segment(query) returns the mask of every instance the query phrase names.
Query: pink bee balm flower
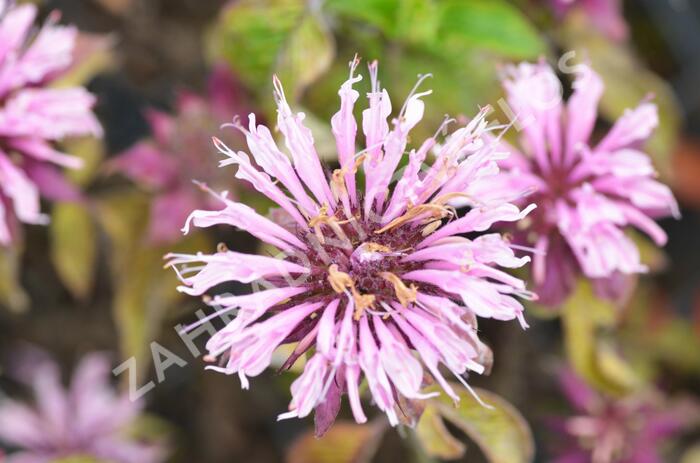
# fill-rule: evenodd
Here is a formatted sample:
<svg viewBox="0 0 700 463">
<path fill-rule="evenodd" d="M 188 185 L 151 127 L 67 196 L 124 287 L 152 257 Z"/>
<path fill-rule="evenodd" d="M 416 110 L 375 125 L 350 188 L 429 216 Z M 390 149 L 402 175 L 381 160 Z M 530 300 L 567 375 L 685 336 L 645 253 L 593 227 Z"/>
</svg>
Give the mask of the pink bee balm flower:
<svg viewBox="0 0 700 463">
<path fill-rule="evenodd" d="M 76 193 L 62 177 L 57 167 L 77 168 L 82 164 L 79 159 L 57 151 L 52 143 L 66 137 L 88 135 L 101 136 L 101 127 L 91 111 L 95 98 L 83 88 L 49 88 L 51 83 L 72 65 L 72 55 L 77 33 L 74 27 L 56 25 L 57 15 L 50 16 L 48 22 L 37 31 L 31 31 L 37 12 L 36 6 L 30 4 L 15 6 L 13 2 L 0 0 L 0 245 L 9 245 L 16 230 L 16 221 L 32 224 L 46 224 L 49 218 L 40 211 L 40 195 L 56 199 L 75 199 Z"/>
<path fill-rule="evenodd" d="M 175 115 L 152 109 L 145 114 L 151 126 L 152 138 L 139 142 L 120 155 L 112 162 L 111 166 L 154 194 L 149 223 L 149 240 L 156 244 L 172 243 L 181 237 L 179 229 L 192 209 L 216 207 L 216 202 L 207 194 L 192 188 L 192 178 L 207 182 L 217 188 L 225 188 L 231 184 L 229 175 L 215 167 L 214 162 L 201 154 L 209 152 L 208 134 L 215 130 L 234 113 L 247 113 L 244 95 L 241 88 L 225 65 L 218 65 L 209 78 L 209 92 L 207 99 L 188 92 L 180 92 L 177 99 Z M 241 137 L 231 137 L 226 141 L 242 143 Z"/>
<path fill-rule="evenodd" d="M 227 374 L 237 374 L 246 389 L 249 377 L 258 375 L 270 365 L 272 354 L 279 345 L 296 341 L 296 348 L 284 366 L 289 367 L 303 352 L 312 351 L 301 376 L 291 385 L 292 399 L 288 411 L 278 418 L 306 417 L 316 407 L 320 433 L 334 420 L 342 393 L 347 393 L 355 421 L 366 422 L 358 387 L 364 376 L 373 400 L 395 426 L 399 400 L 428 398 L 421 390 L 426 370 L 456 402 L 459 398 L 439 369 L 440 363 L 467 387 L 463 374 L 483 371 L 484 346 L 477 337 L 476 316 L 506 320 L 518 319 L 524 328 L 523 307 L 514 297 L 532 297 L 522 282 L 497 267 L 519 268 L 530 260 L 516 257 L 507 240 L 495 232 L 470 239 L 461 234 L 488 231 L 493 223 L 523 219 L 534 206 L 522 210 L 506 202 L 481 201 L 475 194 L 498 173 L 497 160 L 508 154 L 496 151 L 481 138 L 486 130 L 485 109 L 471 122 L 453 132 L 440 145 L 434 137 L 408 152 L 406 168 L 396 171 L 407 150 L 409 133 L 424 116 L 423 97 L 431 92 L 412 93 L 391 121 L 387 120 L 393 109 L 387 92 L 378 84 L 376 63 L 370 64 L 371 90 L 359 125 L 352 114 L 359 94 L 352 86 L 362 78 L 354 73 L 358 61 L 352 61 L 349 79 L 340 87 L 340 109 L 331 119 L 341 167 L 328 176 L 319 160 L 310 130 L 303 125 L 304 114 L 291 111 L 278 80 L 274 79 L 279 128 L 292 159 L 277 146 L 269 129 L 250 116 L 247 129 L 233 121 L 246 136 L 255 165 L 246 153 L 232 151 L 215 137 L 214 144 L 226 158 L 220 165 L 238 165 L 236 177 L 251 183 L 256 189 L 280 205 L 282 212 L 277 222 L 257 214 L 252 208 L 219 195 L 223 208 L 215 211 L 194 211 L 183 229 L 225 224 L 243 229 L 280 250 L 282 258 L 244 254 L 222 248 L 217 254 L 170 255 L 170 265 L 176 268 L 183 284 L 179 291 L 198 296 L 226 281 L 246 283 L 264 281 L 268 289 L 242 296 L 217 296 L 210 300 L 225 313 L 238 308 L 237 317 L 208 341 L 209 360 L 218 359 L 219 365 L 208 368 Z M 449 204 L 452 199 L 467 197 L 472 208 L 461 218 Z M 364 134 L 364 150 L 356 152 L 358 129 Z M 425 165 L 429 152 L 434 154 L 434 163 Z M 357 170 L 363 170 L 364 184 L 358 182 Z"/>
<path fill-rule="evenodd" d="M 627 38 L 628 34 L 628 28 L 623 15 L 622 0 L 550 0 L 555 13 L 561 17 L 566 14 L 575 9 L 580 9 L 589 19 L 592 25 L 612 40 L 621 41 Z"/>
<path fill-rule="evenodd" d="M 62 385 L 58 366 L 49 360 L 31 367 L 32 375 L 28 379 L 34 391 L 35 406 L 31 407 L 11 399 L 0 400 L 0 440 L 18 450 L 7 457 L 7 463 L 45 463 L 74 457 L 92 458 L 98 461 L 107 461 L 117 463 L 156 463 L 165 460 L 164 450 L 161 446 L 138 441 L 128 436 L 127 428 L 138 416 L 143 406 L 142 402 L 132 402 L 127 395 L 117 395 L 110 384 L 111 370 L 107 357 L 101 354 L 89 354 L 81 360 L 74 374 L 69 389 Z"/>
<path fill-rule="evenodd" d="M 660 463 L 667 461 L 661 456 L 660 451 L 664 444 L 698 420 L 698 405 L 687 399 L 670 404 L 659 392 L 637 393 L 616 399 L 602 395 L 589 387 L 584 381 L 569 371 L 564 371 L 560 376 L 560 382 L 563 392 L 578 414 L 567 418 L 554 421 L 555 429 L 565 435 L 566 439 L 559 439 L 560 453 L 553 463 Z"/>
<path fill-rule="evenodd" d="M 635 243 L 623 232 L 626 227 L 634 227 L 646 233 L 660 246 L 666 244 L 666 235 L 652 218 L 679 214 L 676 202 L 669 188 L 656 180 L 651 160 L 639 147 L 650 135 L 658 122 L 656 106 L 644 101 L 636 109 L 627 111 L 615 124 L 604 138 L 595 144 L 590 140 L 596 119 L 596 108 L 604 86 L 598 75 L 587 66 L 582 66 L 574 84 L 574 91 L 565 107 L 561 103 L 561 86 L 552 69 L 546 63 L 532 64 L 524 63 L 508 69 L 503 83 L 510 105 L 523 127 L 521 141 L 522 153 L 508 146 L 513 154 L 501 164 L 508 170 L 497 178 L 501 186 L 492 185 L 494 191 L 499 190 L 507 197 L 511 191 L 531 190 L 533 194 L 529 199 L 538 205 L 537 211 L 528 218 L 529 225 L 520 227 L 522 239 L 536 249 L 532 270 L 533 278 L 541 303 L 558 306 L 571 292 L 579 273 L 593 280 L 600 295 L 615 299 L 625 287 L 622 283 L 626 276 L 646 271 Z"/>
</svg>

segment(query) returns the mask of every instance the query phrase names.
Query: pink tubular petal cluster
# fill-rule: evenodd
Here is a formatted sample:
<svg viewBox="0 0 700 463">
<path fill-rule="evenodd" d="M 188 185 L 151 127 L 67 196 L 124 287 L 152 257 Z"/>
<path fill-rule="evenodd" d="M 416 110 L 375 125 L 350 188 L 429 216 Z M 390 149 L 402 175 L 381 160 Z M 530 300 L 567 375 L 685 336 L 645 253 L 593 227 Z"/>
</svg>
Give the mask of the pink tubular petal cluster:
<svg viewBox="0 0 700 463">
<path fill-rule="evenodd" d="M 633 392 L 621 397 L 605 395 L 593 389 L 572 371 L 564 369 L 559 376 L 560 388 L 572 407 L 572 415 L 556 421 L 555 430 L 563 434 L 557 441 L 557 457 L 552 460 L 556 463 L 578 462 L 588 461 L 595 463 L 660 463 L 667 460 L 662 453 L 667 441 L 677 437 L 697 420 L 697 404 L 687 399 L 671 400 L 659 390 L 652 389 Z"/>
<path fill-rule="evenodd" d="M 69 69 L 77 32 L 73 27 L 57 25 L 53 15 L 37 32 L 31 31 L 37 12 L 36 6 L 28 4 L 15 6 L 13 2 L 0 2 L 0 139 L 0 241 L 0 245 L 10 245 L 15 221 L 33 224 L 47 223 L 47 217 L 40 212 L 40 195 L 61 199 L 74 199 L 77 194 L 59 173 L 58 167 L 78 168 L 81 164 L 79 159 L 55 150 L 52 143 L 66 137 L 88 135 L 100 136 L 102 129 L 91 111 L 95 98 L 83 88 L 49 88 L 50 83 Z"/>
<path fill-rule="evenodd" d="M 328 173 L 317 156 L 311 131 L 303 125 L 304 114 L 292 112 L 277 78 L 274 82 L 279 126 L 289 155 L 280 150 L 269 130 L 251 118 L 248 127 L 233 123 L 247 138 L 250 154 L 233 151 L 218 139 L 213 141 L 225 158 L 220 165 L 237 165 L 237 176 L 281 206 L 274 221 L 259 215 L 247 206 L 210 191 L 223 205 L 219 210 L 192 212 L 183 230 L 220 224 L 240 228 L 280 250 L 279 257 L 246 255 L 223 249 L 212 255 L 168 256 L 181 279 L 183 292 L 200 295 L 225 281 L 250 282 L 257 278 L 269 288 L 246 296 L 217 296 L 205 299 L 222 313 L 238 310 L 236 318 L 208 341 L 209 358 L 218 360 L 210 369 L 239 376 L 243 387 L 248 387 L 248 378 L 259 374 L 270 364 L 273 351 L 281 344 L 297 343 L 287 367 L 308 350 L 309 356 L 303 372 L 292 385 L 290 409 L 279 418 L 305 417 L 315 409 L 337 409 L 328 403 L 346 392 L 356 422 L 366 422 L 358 387 L 364 377 L 374 402 L 395 426 L 402 418 L 401 401 L 426 399 L 422 390 L 427 373 L 456 401 L 460 399 L 443 375 L 448 372 L 469 388 L 463 376 L 471 372 L 481 373 L 489 366 L 482 363 L 488 348 L 478 339 L 476 317 L 524 321 L 523 307 L 517 298 L 534 298 L 522 281 L 497 268 L 518 268 L 529 262 L 529 257 L 517 258 L 507 238 L 495 233 L 469 238 L 461 235 L 487 231 L 495 223 L 522 220 L 535 206 L 519 207 L 480 193 L 499 171 L 497 162 L 508 156 L 487 138 L 486 110 L 442 140 L 433 137 L 408 152 L 408 166 L 397 170 L 408 148 L 409 134 L 424 114 L 423 97 L 431 92 L 413 92 L 392 119 L 392 103 L 377 79 L 377 63 L 370 63 L 371 91 L 359 125 L 352 113 L 360 95 L 353 87 L 363 76 L 355 74 L 357 61 L 351 62 L 349 79 L 340 88 L 340 109 L 330 121 L 338 149 L 340 168 Z M 460 218 L 451 203 L 465 199 L 471 210 Z M 429 153 L 435 161 L 425 165 Z"/>
<path fill-rule="evenodd" d="M 521 234 L 525 242 L 537 250 L 533 263 L 533 277 L 541 302 L 557 306 L 568 296 L 579 273 L 602 285 L 610 279 L 646 271 L 634 241 L 623 232 L 629 226 L 646 233 L 658 246 L 666 243 L 666 234 L 652 219 L 671 215 L 678 216 L 678 207 L 670 189 L 657 180 L 649 157 L 640 151 L 640 147 L 652 133 L 658 122 L 656 106 L 649 102 L 642 102 L 637 108 L 627 111 L 598 143 L 594 144 L 591 139 L 597 116 L 597 106 L 604 89 L 600 78 L 589 66 L 579 65 L 573 93 L 565 106 L 561 101 L 561 84 L 550 67 L 544 63 L 533 64 L 525 63 L 508 69 L 503 82 L 509 102 L 523 127 L 519 151 L 511 147 L 512 156 L 501 163 L 504 170 L 492 188 L 492 194 L 508 195 L 513 190 L 535 192 L 527 198 L 539 207 L 529 218 L 530 225 Z"/>
<path fill-rule="evenodd" d="M 247 103 L 242 87 L 225 64 L 214 67 L 208 79 L 208 92 L 204 97 L 181 90 L 177 96 L 173 114 L 151 108 L 144 113 L 150 127 L 152 136 L 135 144 L 116 157 L 109 165 L 112 171 L 119 172 L 153 195 L 148 233 L 148 240 L 153 244 L 161 245 L 170 244 L 182 238 L 178 230 L 192 209 L 216 207 L 217 203 L 209 194 L 192 187 L 192 179 L 207 183 L 214 188 L 228 188 L 231 183 L 230 174 L 217 168 L 211 157 L 209 134 L 229 120 L 232 114 L 247 113 Z M 227 143 L 243 144 L 243 137 L 229 131 L 232 136 L 226 138 Z"/>
<path fill-rule="evenodd" d="M 68 388 L 62 386 L 59 367 L 47 358 L 38 365 L 32 364 L 32 377 L 27 379 L 34 392 L 35 406 L 31 407 L 13 399 L 7 399 L 0 402 L 0 440 L 20 450 L 9 455 L 6 461 L 10 463 L 55 461 L 72 457 L 91 457 L 97 460 L 119 463 L 155 463 L 165 460 L 164 449 L 160 446 L 127 438 L 125 430 L 138 416 L 143 406 L 141 401 L 132 401 L 125 395 L 116 394 L 110 383 L 110 360 L 103 354 L 93 353 L 84 357 L 76 369 Z"/>
</svg>

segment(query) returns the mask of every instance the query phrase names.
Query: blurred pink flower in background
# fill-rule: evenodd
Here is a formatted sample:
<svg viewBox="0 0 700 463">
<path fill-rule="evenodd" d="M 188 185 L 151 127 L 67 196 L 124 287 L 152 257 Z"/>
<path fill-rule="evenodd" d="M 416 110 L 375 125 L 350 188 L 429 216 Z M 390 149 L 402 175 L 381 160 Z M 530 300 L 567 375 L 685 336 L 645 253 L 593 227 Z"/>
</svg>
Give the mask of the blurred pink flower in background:
<svg viewBox="0 0 700 463">
<path fill-rule="evenodd" d="M 32 30 L 38 7 L 30 4 L 15 6 L 13 2 L 0 0 L 0 245 L 8 245 L 17 231 L 17 221 L 32 224 L 46 224 L 49 218 L 40 211 L 40 195 L 54 199 L 77 199 L 78 194 L 62 176 L 58 167 L 78 168 L 82 165 L 79 159 L 57 151 L 52 143 L 67 137 L 87 135 L 101 136 L 102 129 L 91 111 L 95 98 L 83 88 L 50 88 L 51 83 L 70 68 L 77 32 L 74 27 L 57 25 L 58 14 L 51 14 L 48 20 L 37 32 Z"/>
<path fill-rule="evenodd" d="M 182 90 L 177 97 L 175 115 L 152 109 L 145 112 L 152 131 L 152 138 L 138 143 L 117 157 L 109 166 L 114 170 L 120 172 L 154 194 L 151 210 L 149 238 L 154 243 L 171 243 L 181 238 L 180 229 L 190 211 L 197 208 L 215 207 L 216 203 L 210 195 L 192 187 L 192 180 L 204 182 L 220 189 L 229 188 L 233 185 L 231 176 L 216 167 L 212 156 L 210 160 L 210 134 L 218 130 L 223 123 L 230 122 L 233 117 L 249 113 L 249 108 L 241 86 L 225 65 L 217 65 L 209 78 L 207 99 Z M 228 131 L 226 140 L 241 144 L 243 139 L 234 132 Z"/>
<path fill-rule="evenodd" d="M 623 15 L 622 0 L 550 0 L 556 14 L 560 17 L 562 17 L 573 10 L 579 10 L 583 12 L 590 21 L 592 25 L 611 39 L 617 41 L 621 41 L 627 38 L 628 32 L 628 28 Z"/>
<path fill-rule="evenodd" d="M 554 463 L 662 463 L 666 461 L 661 454 L 662 446 L 680 434 L 698 420 L 698 408 L 696 402 L 682 401 L 671 403 L 658 392 L 635 393 L 621 398 L 606 397 L 589 387 L 584 381 L 569 370 L 562 371 L 559 378 L 562 391 L 578 415 L 563 419 L 553 420 L 554 428 L 567 436 Z"/>
<path fill-rule="evenodd" d="M 169 255 L 170 261 L 184 284 L 179 290 L 197 296 L 228 280 L 246 283 L 264 280 L 266 289 L 243 296 L 217 296 L 208 301 L 223 313 L 239 309 L 236 318 L 208 341 L 209 360 L 220 364 L 208 368 L 228 374 L 238 374 L 243 388 L 248 388 L 248 377 L 260 375 L 270 364 L 273 352 L 281 344 L 299 342 L 283 368 L 287 368 L 309 349 L 314 349 L 300 377 L 291 385 L 292 399 L 288 411 L 278 418 L 305 417 L 316 408 L 317 434 L 322 434 L 335 420 L 343 393 L 347 393 L 355 421 L 366 422 L 358 386 L 365 377 L 374 402 L 388 417 L 391 424 L 410 420 L 398 404 L 404 399 L 425 399 L 421 391 L 426 370 L 456 402 L 460 399 L 438 368 L 440 363 L 469 389 L 463 376 L 469 372 L 482 373 L 488 366 L 488 349 L 477 337 L 477 316 L 505 320 L 518 319 L 524 328 L 523 307 L 516 297 L 533 298 L 522 281 L 497 268 L 519 268 L 530 260 L 516 257 L 508 242 L 496 232 L 469 239 L 460 234 L 488 231 L 494 222 L 522 220 L 534 206 L 521 209 L 507 202 L 481 201 L 476 191 L 483 191 L 498 172 L 497 161 L 508 155 L 481 139 L 486 130 L 485 109 L 471 122 L 453 132 L 440 143 L 433 137 L 409 152 L 407 168 L 396 171 L 407 149 L 410 130 L 424 117 L 424 97 L 432 92 L 412 93 L 389 123 L 392 105 L 387 92 L 378 85 L 376 61 L 370 65 L 371 92 L 367 94 L 370 106 L 362 112 L 363 151 L 356 153 L 357 124 L 353 110 L 359 94 L 352 86 L 363 77 L 353 75 L 358 61 L 353 61 L 349 79 L 340 87 L 340 109 L 331 119 L 341 168 L 327 175 L 318 157 L 310 130 L 303 124 L 304 114 L 291 112 L 278 79 L 274 79 L 279 126 L 292 160 L 278 148 L 269 130 L 250 115 L 248 128 L 236 124 L 246 137 L 256 167 L 246 153 L 233 151 L 217 138 L 214 144 L 227 158 L 220 165 L 238 165 L 237 178 L 247 181 L 282 208 L 275 223 L 247 206 L 215 193 L 224 209 L 192 212 L 184 229 L 224 224 L 235 226 L 280 249 L 283 258 L 244 254 L 221 248 L 217 254 Z M 472 209 L 459 219 L 450 201 L 467 196 Z M 364 190 L 357 185 L 356 173 L 361 166 L 365 174 Z M 424 164 L 430 152 L 436 157 L 432 165 Z"/>
<path fill-rule="evenodd" d="M 156 463 L 165 460 L 165 449 L 159 444 L 142 442 L 128 435 L 129 429 L 141 412 L 143 405 L 141 401 L 131 402 L 126 394 L 118 395 L 110 384 L 111 368 L 107 356 L 94 353 L 85 356 L 75 370 L 69 389 L 62 386 L 59 368 L 54 362 L 44 358 L 25 364 L 29 359 L 22 359 L 20 378 L 32 387 L 34 395 L 34 407 L 9 399 L 0 399 L 0 440 L 16 450 L 7 457 L 7 463 L 46 463 L 69 457 L 84 457 L 117 463 Z"/>
<path fill-rule="evenodd" d="M 678 207 L 670 189 L 655 179 L 656 174 L 650 158 L 639 149 L 658 124 L 656 105 L 646 101 L 621 116 L 604 138 L 595 144 L 590 140 L 597 117 L 597 103 L 603 91 L 603 83 L 597 74 L 585 64 L 579 67 L 573 93 L 565 107 L 561 102 L 561 85 L 553 70 L 545 63 L 533 64 L 524 63 L 508 69 L 503 81 L 509 104 L 523 128 L 520 143 L 521 151 L 503 143 L 503 149 L 513 153 L 500 164 L 507 171 L 495 179 L 501 186 L 493 185 L 493 191 L 500 190 L 503 197 L 510 197 L 513 191 L 529 190 L 533 194 L 526 199 L 537 204 L 538 208 L 519 229 L 519 237 L 536 250 L 532 267 L 533 279 L 541 302 L 554 306 L 561 304 L 571 292 L 579 274 L 592 279 L 600 296 L 618 300 L 626 290 L 626 276 L 646 271 L 635 242 L 623 232 L 626 227 L 631 226 L 643 231 L 658 245 L 665 245 L 667 236 L 652 218 L 679 215 Z"/>
</svg>

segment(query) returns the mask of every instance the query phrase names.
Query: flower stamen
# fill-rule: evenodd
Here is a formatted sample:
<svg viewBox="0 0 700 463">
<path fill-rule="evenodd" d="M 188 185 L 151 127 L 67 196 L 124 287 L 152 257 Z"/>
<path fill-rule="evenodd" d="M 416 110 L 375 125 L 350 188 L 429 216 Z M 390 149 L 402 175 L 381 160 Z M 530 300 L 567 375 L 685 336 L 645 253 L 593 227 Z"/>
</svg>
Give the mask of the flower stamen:
<svg viewBox="0 0 700 463">
<path fill-rule="evenodd" d="M 409 304 L 415 302 L 417 299 L 417 293 L 418 289 L 415 284 L 411 284 L 409 288 L 405 284 L 398 276 L 390 272 L 381 272 L 380 276 L 391 283 L 394 287 L 394 290 L 399 301 L 403 307 L 408 307 Z"/>
</svg>

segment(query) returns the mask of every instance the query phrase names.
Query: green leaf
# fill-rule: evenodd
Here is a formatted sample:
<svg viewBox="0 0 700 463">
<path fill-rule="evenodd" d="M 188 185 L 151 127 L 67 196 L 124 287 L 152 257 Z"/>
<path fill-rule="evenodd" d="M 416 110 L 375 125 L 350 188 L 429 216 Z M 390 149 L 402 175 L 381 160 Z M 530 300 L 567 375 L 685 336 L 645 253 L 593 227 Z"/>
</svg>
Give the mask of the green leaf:
<svg viewBox="0 0 700 463">
<path fill-rule="evenodd" d="M 335 55 L 335 47 L 333 38 L 320 16 L 314 13 L 304 14 L 297 27 L 290 33 L 286 46 L 281 52 L 275 69 L 285 88 L 289 89 L 292 101 L 298 100 L 303 90 L 309 85 L 316 81 L 331 65 Z"/>
<path fill-rule="evenodd" d="M 98 172 L 105 154 L 104 151 L 105 148 L 102 140 L 94 137 L 80 137 L 78 138 L 70 138 L 63 141 L 60 144 L 63 151 L 73 156 L 80 158 L 83 162 L 83 166 L 79 169 L 74 169 L 66 170 L 66 174 L 73 183 L 80 186 L 85 186 L 89 184 Z"/>
<path fill-rule="evenodd" d="M 574 294 L 567 300 L 562 310 L 562 320 L 564 331 L 564 342 L 567 356 L 575 371 L 592 385 L 602 390 L 615 394 L 621 394 L 636 386 L 639 381 L 635 374 L 610 346 L 600 341 L 598 336 L 600 328 L 612 326 L 615 322 L 616 316 L 616 309 L 613 304 L 596 297 L 589 283 L 581 278 Z"/>
<path fill-rule="evenodd" d="M 321 15 L 303 0 L 241 0 L 226 9 L 212 36 L 214 53 L 225 58 L 248 85 L 259 90 L 269 89 L 272 74 L 278 74 L 290 95 L 290 99 L 296 100 L 304 89 L 327 70 L 334 58 L 335 48 L 332 36 Z"/>
<path fill-rule="evenodd" d="M 97 233 L 91 215 L 85 205 L 76 203 L 57 203 L 54 207 L 49 230 L 51 239 L 50 257 L 60 279 L 76 298 L 85 299 L 88 295 L 94 281 L 94 270 L 97 253 Z"/>
<path fill-rule="evenodd" d="M 505 0 L 330 0 L 326 4 L 327 9 L 344 17 L 365 22 L 379 29 L 388 37 L 435 51 L 464 55 L 466 47 L 474 50 L 494 52 L 508 58 L 534 58 L 546 51 L 545 43 L 536 30 L 519 10 Z"/>
<path fill-rule="evenodd" d="M 496 394 L 482 389 L 475 389 L 477 396 L 493 408 L 485 408 L 467 391 L 461 385 L 455 384 L 454 389 L 459 392 L 460 402 L 455 405 L 450 397 L 443 392 L 437 397 L 429 400 L 419 426 L 440 426 L 444 429 L 444 424 L 435 419 L 435 414 L 450 422 L 470 437 L 479 447 L 490 463 L 530 463 L 534 457 L 534 442 L 529 426 L 522 416 L 512 405 Z M 422 430 L 423 435 L 436 436 L 443 442 L 423 443 L 424 447 L 427 451 L 431 446 L 444 451 L 446 443 L 443 430 L 436 428 L 430 431 Z M 431 386 L 426 392 L 441 391 L 438 386 Z M 428 423 L 420 424 L 427 417 Z M 456 458 L 460 456 L 455 453 L 451 458 Z M 436 453 L 432 456 L 442 456 Z"/>
<path fill-rule="evenodd" d="M 146 240 L 149 215 L 149 197 L 137 190 L 124 190 L 99 198 L 98 207 L 100 221 L 109 238 L 111 270 L 114 289 L 113 312 L 119 335 L 123 358 L 135 357 L 139 368 L 144 371 L 150 364 L 149 344 L 157 337 L 164 317 L 181 299 L 181 295 L 175 289 L 178 283 L 173 271 L 163 269 L 163 256 L 168 252 L 183 252 L 190 253 L 212 248 L 202 233 L 197 233 L 170 246 L 155 246 Z"/>
<path fill-rule="evenodd" d="M 349 18 L 362 21 L 377 28 L 389 36 L 396 36 L 398 13 L 402 6 L 402 0 L 327 0 L 325 6 L 329 10 Z"/>
<path fill-rule="evenodd" d="M 429 405 L 424 411 L 415 429 L 416 436 L 424 452 L 430 456 L 448 460 L 460 458 L 466 452 L 466 446 L 451 434 L 446 427 L 436 408 Z"/>
<path fill-rule="evenodd" d="M 652 72 L 636 57 L 632 48 L 628 44 L 614 42 L 587 25 L 586 20 L 572 13 L 564 26 L 561 36 L 561 41 L 565 48 L 576 52 L 576 61 L 588 60 L 594 69 L 601 75 L 606 87 L 600 103 L 600 111 L 608 120 L 613 121 L 622 115 L 626 109 L 634 108 L 647 97 L 653 96 L 653 102 L 658 106 L 659 116 L 659 125 L 654 134 L 646 145 L 646 149 L 653 156 L 656 167 L 663 179 L 668 179 L 671 173 L 670 159 L 679 135 L 681 120 L 681 111 L 672 89 L 664 80 Z"/>
<path fill-rule="evenodd" d="M 21 255 L 22 251 L 20 247 L 16 245 L 12 245 L 7 247 L 0 247 L 0 304 L 5 305 L 13 312 L 21 312 L 26 310 L 29 306 L 29 300 L 27 295 L 22 288 L 19 279 Z"/>
<path fill-rule="evenodd" d="M 287 452 L 285 462 L 290 463 L 369 463 L 376 451 L 386 428 L 385 420 L 362 425 L 344 421 L 337 421 L 322 438 L 316 438 L 313 431 L 306 431 L 294 441 Z"/>
<path fill-rule="evenodd" d="M 546 51 L 545 43 L 536 30 L 527 20 L 525 16 L 512 5 L 505 1 L 499 0 L 446 0 L 441 2 L 442 12 L 438 34 L 439 46 L 458 51 L 463 51 L 465 47 L 470 47 L 494 52 L 506 57 L 517 59 L 523 59 L 534 58 Z"/>
</svg>

